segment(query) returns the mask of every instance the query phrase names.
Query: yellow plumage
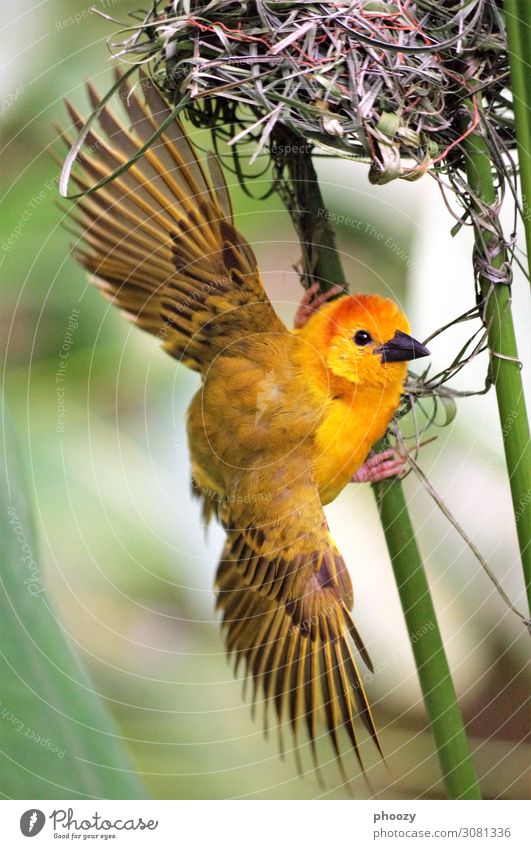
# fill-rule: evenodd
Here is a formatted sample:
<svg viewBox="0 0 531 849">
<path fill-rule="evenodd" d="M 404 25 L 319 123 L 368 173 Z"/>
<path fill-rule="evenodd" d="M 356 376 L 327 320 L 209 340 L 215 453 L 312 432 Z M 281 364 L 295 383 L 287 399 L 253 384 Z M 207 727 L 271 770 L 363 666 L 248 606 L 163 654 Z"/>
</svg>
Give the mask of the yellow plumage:
<svg viewBox="0 0 531 849">
<path fill-rule="evenodd" d="M 344 726 L 357 752 L 356 719 L 360 719 L 377 743 L 375 727 L 353 649 L 370 669 L 370 660 L 352 620 L 352 586 L 346 566 L 331 537 L 322 508 L 347 484 L 385 430 L 398 404 L 408 358 L 422 355 L 420 346 L 408 337 L 408 322 L 393 302 L 373 296 L 346 296 L 317 311 L 299 332 L 288 331 L 265 295 L 253 250 L 233 226 L 230 202 L 217 159 L 208 157 L 209 174 L 201 165 L 180 124 L 174 121 L 128 171 L 78 203 L 73 215 L 84 244 L 74 252 L 105 296 L 142 328 L 159 337 L 164 350 L 202 375 L 202 386 L 191 404 L 187 423 L 195 491 L 202 499 L 206 518 L 215 512 L 228 534 L 216 581 L 228 649 L 244 662 L 254 684 L 254 696 L 273 704 L 279 724 L 288 719 L 295 734 L 303 724 L 313 745 L 322 716 L 339 756 L 338 730 Z M 86 143 L 91 152 L 78 155 L 80 170 L 74 177 L 81 190 L 100 180 L 133 155 L 170 114 L 157 89 L 144 77 L 142 87 L 146 103 L 122 81 L 120 94 L 131 124 L 128 129 L 105 107 L 98 116 L 102 134 L 89 133 Z M 69 106 L 76 127 L 82 128 L 81 117 Z M 98 106 L 98 95 L 89 87 L 93 107 Z M 411 357 L 403 349 L 412 343 Z"/>
</svg>

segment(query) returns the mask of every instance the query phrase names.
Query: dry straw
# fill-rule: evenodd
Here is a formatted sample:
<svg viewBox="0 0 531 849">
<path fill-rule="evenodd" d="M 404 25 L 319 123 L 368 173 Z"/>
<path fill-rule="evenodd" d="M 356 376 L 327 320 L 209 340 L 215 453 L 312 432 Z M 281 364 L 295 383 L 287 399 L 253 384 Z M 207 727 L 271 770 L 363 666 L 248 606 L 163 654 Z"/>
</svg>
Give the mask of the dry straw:
<svg viewBox="0 0 531 849">
<path fill-rule="evenodd" d="M 234 129 L 232 138 L 241 141 L 252 126 L 259 150 L 264 148 L 277 123 L 335 155 L 366 159 L 370 164 L 370 179 L 379 183 L 398 177 L 413 179 L 444 160 L 455 163 L 462 157 L 459 142 L 478 125 L 480 100 L 492 132 L 502 144 L 512 137 L 510 107 L 505 88 L 509 72 L 503 22 L 498 4 L 489 0 L 356 0 L 319 3 L 300 1 L 175 0 L 171 3 L 155 3 L 140 23 L 130 26 L 112 41 L 112 52 L 130 61 L 150 62 L 152 75 L 174 104 L 189 97 L 188 113 L 197 124 Z M 464 115 L 469 119 L 467 128 L 460 127 Z M 473 101 L 472 115 L 464 99 Z"/>
</svg>

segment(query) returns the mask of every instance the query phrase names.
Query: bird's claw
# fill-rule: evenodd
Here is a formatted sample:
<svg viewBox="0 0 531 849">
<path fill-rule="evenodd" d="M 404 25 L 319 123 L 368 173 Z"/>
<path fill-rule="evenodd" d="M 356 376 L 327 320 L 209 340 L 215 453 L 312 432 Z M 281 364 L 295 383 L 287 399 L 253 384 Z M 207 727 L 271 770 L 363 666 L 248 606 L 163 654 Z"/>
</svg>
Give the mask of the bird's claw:
<svg viewBox="0 0 531 849">
<path fill-rule="evenodd" d="M 359 468 L 353 476 L 352 481 L 357 483 L 370 482 L 372 483 L 384 480 L 394 476 L 399 475 L 403 472 L 407 462 L 407 458 L 397 454 L 393 449 L 388 449 L 382 452 L 369 456 L 365 462 Z"/>
<path fill-rule="evenodd" d="M 319 282 L 314 282 L 306 291 L 301 301 L 294 318 L 294 325 L 295 329 L 301 329 L 315 312 L 325 303 L 344 291 L 343 287 L 337 284 L 331 287 L 328 291 L 318 294 L 320 287 Z"/>
</svg>

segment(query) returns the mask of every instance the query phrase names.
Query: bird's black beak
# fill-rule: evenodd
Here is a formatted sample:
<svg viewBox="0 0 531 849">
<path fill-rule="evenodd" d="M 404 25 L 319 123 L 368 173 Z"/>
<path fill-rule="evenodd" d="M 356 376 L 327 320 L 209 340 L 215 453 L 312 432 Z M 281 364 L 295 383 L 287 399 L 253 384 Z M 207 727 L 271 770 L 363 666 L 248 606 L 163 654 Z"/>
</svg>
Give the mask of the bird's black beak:
<svg viewBox="0 0 531 849">
<path fill-rule="evenodd" d="M 374 350 L 374 354 L 380 354 L 382 363 L 407 361 L 424 357 L 430 354 L 429 350 L 423 345 L 412 337 L 407 334 L 397 330 L 392 338 L 388 341 Z"/>
</svg>

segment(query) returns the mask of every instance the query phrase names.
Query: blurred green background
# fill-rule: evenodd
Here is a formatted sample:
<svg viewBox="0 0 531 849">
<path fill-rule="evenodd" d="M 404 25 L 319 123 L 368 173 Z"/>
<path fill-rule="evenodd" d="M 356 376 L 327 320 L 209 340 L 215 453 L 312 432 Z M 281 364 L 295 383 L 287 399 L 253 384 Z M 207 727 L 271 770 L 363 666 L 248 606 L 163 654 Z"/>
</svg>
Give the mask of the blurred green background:
<svg viewBox="0 0 531 849">
<path fill-rule="evenodd" d="M 64 214 L 56 205 L 58 168 L 47 153 L 54 144 L 53 119 L 68 125 L 61 99 L 68 95 L 87 114 L 82 83 L 91 78 L 102 92 L 109 84 L 111 63 L 105 40 L 120 27 L 100 19 L 82 0 L 20 3 L 4 16 L 6 65 L 1 79 L 2 149 L 1 291 L 0 330 L 4 391 L 20 451 L 36 533 L 39 566 L 60 629 L 85 668 L 108 716 L 93 716 L 94 749 L 84 775 L 74 772 L 65 785 L 66 760 L 34 743 L 24 749 L 25 767 L 9 761 L 0 785 L 3 795 L 55 797 L 102 795 L 102 789 L 86 790 L 112 726 L 130 758 L 117 771 L 137 773 L 145 791 L 156 798 L 346 798 L 328 744 L 322 744 L 326 790 L 318 785 L 305 750 L 306 778 L 299 778 L 291 755 L 280 761 L 275 740 L 263 738 L 227 662 L 214 609 L 213 578 L 222 543 L 222 531 L 212 525 L 205 540 L 197 504 L 191 500 L 184 416 L 198 379 L 158 350 L 152 339 L 129 325 L 88 285 L 84 274 L 69 256 L 70 236 L 59 226 Z M 517 799 L 527 796 L 526 637 L 462 542 L 412 475 L 405 484 L 485 796 Z M 419 339 L 473 305 L 470 234 L 448 235 L 452 222 L 433 179 L 371 188 L 364 165 L 317 161 L 329 210 L 356 222 L 338 228 L 339 245 L 353 290 L 374 291 L 401 300 Z M 370 488 L 351 485 L 327 511 L 332 531 L 349 564 L 356 593 L 356 620 L 377 669 L 366 681 L 388 765 L 379 762 L 369 744 L 363 746 L 371 787 L 360 777 L 353 757 L 346 765 L 357 796 L 365 798 L 440 798 L 443 792 L 392 573 Z M 525 603 L 494 396 L 462 400 L 457 417 L 421 455 L 423 468 L 490 563 L 508 594 L 522 607 Z M 233 186 L 237 223 L 258 254 L 269 294 L 287 321 L 302 293 L 293 266 L 300 254 L 288 216 L 278 199 L 252 200 Z M 54 743 L 68 751 L 76 744 L 60 737 L 68 722 L 69 702 L 58 712 L 52 698 L 44 699 L 45 679 L 30 692 L 24 651 L 14 648 L 13 682 L 0 722 L 0 740 L 8 747 L 23 734 L 9 717 L 18 702 L 41 719 L 40 737 L 51 736 L 46 717 L 54 713 Z M 517 276 L 513 291 L 522 358 L 530 357 L 524 280 Z M 465 335 L 460 328 L 432 345 L 435 366 L 448 364 Z M 462 388 L 481 388 L 487 362 L 480 357 L 453 384 Z M 95 7 L 124 21 L 131 3 L 105 0 Z M 19 587 L 3 595 L 3 604 L 16 612 Z M 79 682 L 72 689 L 72 711 L 80 698 Z M 17 642 L 17 635 L 5 628 L 2 639 Z"/>
</svg>

